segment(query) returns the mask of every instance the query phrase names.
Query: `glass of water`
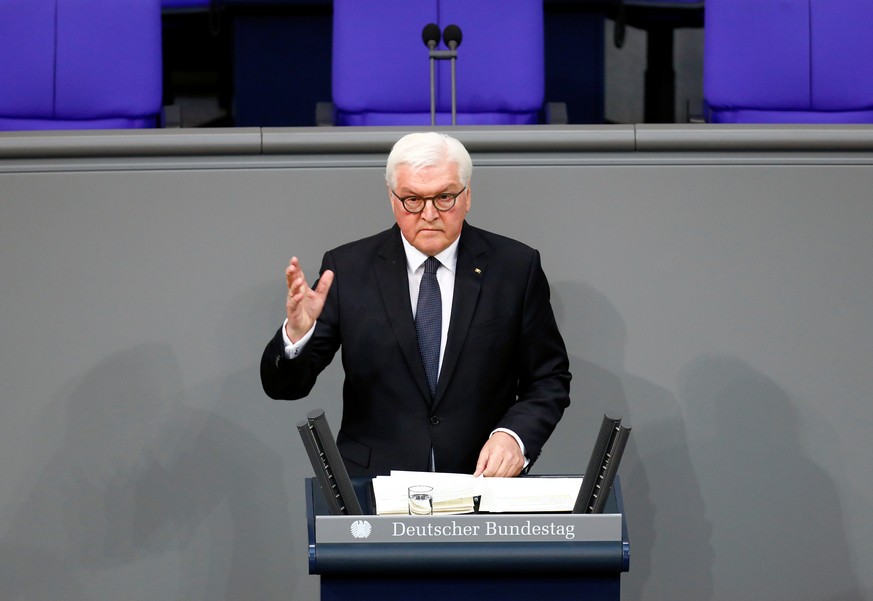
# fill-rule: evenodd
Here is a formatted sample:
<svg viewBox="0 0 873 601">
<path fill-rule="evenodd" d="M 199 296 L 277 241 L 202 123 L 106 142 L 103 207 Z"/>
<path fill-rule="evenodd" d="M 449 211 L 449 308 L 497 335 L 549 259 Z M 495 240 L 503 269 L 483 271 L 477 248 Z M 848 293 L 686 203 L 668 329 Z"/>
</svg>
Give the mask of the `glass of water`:
<svg viewBox="0 0 873 601">
<path fill-rule="evenodd" d="M 433 490 L 432 486 L 420 485 L 417 485 L 408 487 L 408 515 L 433 515 L 433 498 L 432 494 Z"/>
</svg>

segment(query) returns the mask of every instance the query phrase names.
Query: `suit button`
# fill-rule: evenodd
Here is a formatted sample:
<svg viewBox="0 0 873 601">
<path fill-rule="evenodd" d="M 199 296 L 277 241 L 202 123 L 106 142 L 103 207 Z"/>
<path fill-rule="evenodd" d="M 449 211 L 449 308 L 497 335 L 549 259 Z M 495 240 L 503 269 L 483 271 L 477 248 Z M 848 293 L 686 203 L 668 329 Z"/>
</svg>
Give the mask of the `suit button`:
<svg viewBox="0 0 873 601">
<path fill-rule="evenodd" d="M 435 416 L 431 416 L 430 421 L 432 425 L 436 425 L 440 423 L 440 419 L 438 416 L 434 415 Z"/>
</svg>

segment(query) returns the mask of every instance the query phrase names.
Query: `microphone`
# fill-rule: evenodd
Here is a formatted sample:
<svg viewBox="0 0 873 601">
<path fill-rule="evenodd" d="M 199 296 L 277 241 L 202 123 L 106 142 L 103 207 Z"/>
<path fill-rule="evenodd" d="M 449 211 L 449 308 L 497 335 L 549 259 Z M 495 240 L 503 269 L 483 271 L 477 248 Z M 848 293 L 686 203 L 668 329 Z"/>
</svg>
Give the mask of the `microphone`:
<svg viewBox="0 0 873 601">
<path fill-rule="evenodd" d="M 434 23 L 429 23 L 422 29 L 422 39 L 426 46 L 431 50 L 435 49 L 439 42 L 441 35 L 440 29 L 438 25 Z"/>
<path fill-rule="evenodd" d="M 462 31 L 457 25 L 451 24 L 446 26 L 443 32 L 443 40 L 447 47 L 452 51 L 451 62 L 451 92 L 452 126 L 456 125 L 456 116 L 457 112 L 456 103 L 456 51 L 462 40 Z"/>
<path fill-rule="evenodd" d="M 446 46 L 452 50 L 455 50 L 461 44 L 462 38 L 462 33 L 460 28 L 456 25 L 450 23 L 443 32 L 443 40 Z"/>
<path fill-rule="evenodd" d="M 435 49 L 439 42 L 441 35 L 440 29 L 438 25 L 433 23 L 429 23 L 422 29 L 422 37 L 424 44 L 428 47 L 430 58 L 429 62 L 430 68 L 430 98 L 431 120 L 431 126 L 435 125 L 436 108 L 435 87 L 434 62 L 435 58 L 434 53 Z"/>
</svg>

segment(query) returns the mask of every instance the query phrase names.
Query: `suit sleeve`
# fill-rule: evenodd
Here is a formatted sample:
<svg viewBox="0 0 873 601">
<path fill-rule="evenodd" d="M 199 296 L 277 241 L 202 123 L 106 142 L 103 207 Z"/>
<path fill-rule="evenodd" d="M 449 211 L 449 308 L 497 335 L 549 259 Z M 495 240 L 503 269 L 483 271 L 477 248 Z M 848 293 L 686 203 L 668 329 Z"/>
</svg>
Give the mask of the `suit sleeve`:
<svg viewBox="0 0 873 601">
<path fill-rule="evenodd" d="M 261 382 L 265 393 L 273 399 L 296 400 L 307 396 L 313 387 L 319 374 L 331 361 L 340 345 L 339 337 L 336 326 L 337 304 L 337 283 L 336 279 L 329 292 L 322 314 L 317 321 L 313 335 L 298 357 L 291 359 L 286 358 L 283 334 L 280 328 L 267 345 L 262 355 L 260 367 Z M 324 257 L 320 274 L 327 269 L 333 269 L 330 254 L 326 253 Z"/>
<path fill-rule="evenodd" d="M 505 413 L 497 426 L 513 430 L 525 444 L 527 455 L 533 464 L 570 402 L 569 394 L 571 377 L 565 344 L 558 328 L 551 305 L 549 284 L 541 266 L 539 253 L 534 250 L 529 266 L 524 298 L 521 339 L 519 347 L 519 375 L 516 392 L 516 401 Z"/>
</svg>

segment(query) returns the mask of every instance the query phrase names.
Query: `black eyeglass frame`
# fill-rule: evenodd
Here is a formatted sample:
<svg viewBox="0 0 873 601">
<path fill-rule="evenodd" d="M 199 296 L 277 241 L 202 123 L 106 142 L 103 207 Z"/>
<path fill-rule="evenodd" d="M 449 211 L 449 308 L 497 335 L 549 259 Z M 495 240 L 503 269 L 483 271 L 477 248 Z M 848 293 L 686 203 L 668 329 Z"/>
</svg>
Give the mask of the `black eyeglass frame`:
<svg viewBox="0 0 873 601">
<path fill-rule="evenodd" d="M 406 197 L 400 197 L 392 188 L 391 193 L 399 200 L 406 211 L 413 214 L 421 213 L 425 208 L 429 200 L 435 209 L 440 212 L 445 212 L 451 210 L 455 205 L 458 197 L 468 189 L 466 185 L 457 193 L 451 193 L 445 192 L 429 197 L 415 195 L 411 195 Z M 407 202 L 414 199 L 424 202 L 419 210 L 410 210 L 407 205 Z M 448 201 L 448 198 L 451 198 L 451 204 L 443 209 L 438 203 L 438 198 L 442 201 Z"/>
</svg>

